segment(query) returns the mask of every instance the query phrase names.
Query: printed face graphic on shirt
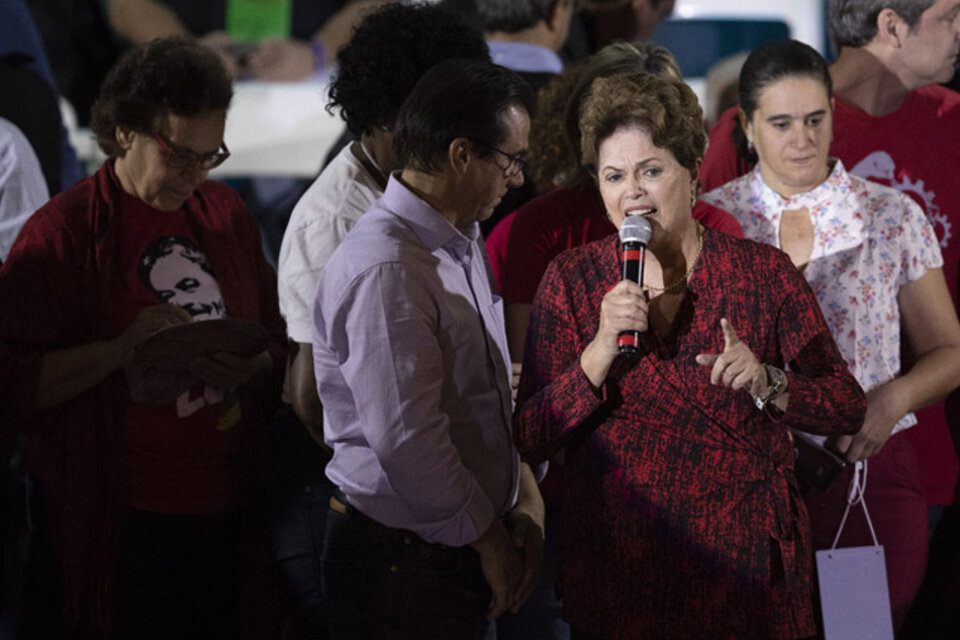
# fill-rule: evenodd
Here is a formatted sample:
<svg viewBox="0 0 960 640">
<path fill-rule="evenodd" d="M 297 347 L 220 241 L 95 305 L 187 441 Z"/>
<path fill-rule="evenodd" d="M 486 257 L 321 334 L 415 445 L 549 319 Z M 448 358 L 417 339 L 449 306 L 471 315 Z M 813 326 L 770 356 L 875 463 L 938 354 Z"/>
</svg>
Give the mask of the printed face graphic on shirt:
<svg viewBox="0 0 960 640">
<path fill-rule="evenodd" d="M 155 292 L 160 302 L 178 305 L 190 313 L 195 320 L 202 320 L 222 318 L 226 316 L 225 307 L 219 287 L 204 255 L 187 236 L 160 236 L 148 245 L 138 262 L 138 276 L 141 282 Z M 186 418 L 200 411 L 205 407 L 218 404 L 222 406 L 216 428 L 219 432 L 227 430 L 240 421 L 240 406 L 235 392 L 227 393 L 222 389 L 202 384 L 202 388 L 185 391 L 176 400 L 177 417 Z"/>
<path fill-rule="evenodd" d="M 186 310 L 196 319 L 212 319 L 225 317 L 225 309 L 220 290 L 203 254 L 190 239 L 183 236 L 163 236 L 150 243 L 139 261 L 139 277 L 144 284 L 154 290 L 161 302 L 175 304 Z"/>
</svg>

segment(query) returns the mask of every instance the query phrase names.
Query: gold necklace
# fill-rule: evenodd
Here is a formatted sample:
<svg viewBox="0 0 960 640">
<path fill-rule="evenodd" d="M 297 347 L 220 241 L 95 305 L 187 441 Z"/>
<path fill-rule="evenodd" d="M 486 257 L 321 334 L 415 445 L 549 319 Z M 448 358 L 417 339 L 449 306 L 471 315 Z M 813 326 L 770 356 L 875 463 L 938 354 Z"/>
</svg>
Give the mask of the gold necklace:
<svg viewBox="0 0 960 640">
<path fill-rule="evenodd" d="M 644 284 L 643 288 L 654 293 L 663 293 L 674 289 L 688 279 L 692 273 L 697 263 L 702 249 L 703 241 L 703 226 L 696 222 L 697 228 L 697 248 L 695 254 L 692 259 L 690 266 L 686 272 L 678 278 L 669 284 L 662 287 L 657 287 L 650 285 Z"/>
</svg>

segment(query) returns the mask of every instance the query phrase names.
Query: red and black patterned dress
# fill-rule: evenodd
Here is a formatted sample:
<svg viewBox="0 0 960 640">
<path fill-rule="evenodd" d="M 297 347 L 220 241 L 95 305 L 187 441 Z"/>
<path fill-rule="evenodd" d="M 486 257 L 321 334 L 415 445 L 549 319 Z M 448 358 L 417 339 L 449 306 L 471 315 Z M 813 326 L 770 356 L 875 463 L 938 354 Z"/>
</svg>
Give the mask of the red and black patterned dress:
<svg viewBox="0 0 960 640">
<path fill-rule="evenodd" d="M 611 639 L 686 638 L 788 638 L 814 635 L 812 564 L 807 515 L 797 489 L 787 425 L 814 433 L 854 433 L 862 423 L 866 404 L 861 389 L 844 364 L 809 287 L 785 254 L 773 248 L 706 230 L 701 254 L 668 336 L 644 333 L 639 359 L 618 358 L 601 390 L 592 387 L 579 365 L 580 354 L 597 333 L 602 296 L 620 280 L 616 235 L 567 252 L 551 263 L 534 302 L 515 419 L 517 445 L 527 461 L 540 463 L 565 446 L 561 581 L 565 617 L 574 627 Z M 786 413 L 757 411 L 748 393 L 709 384 L 709 369 L 695 364 L 697 353 L 723 351 L 719 319 L 726 316 L 760 362 L 788 368 L 789 402 Z"/>
</svg>

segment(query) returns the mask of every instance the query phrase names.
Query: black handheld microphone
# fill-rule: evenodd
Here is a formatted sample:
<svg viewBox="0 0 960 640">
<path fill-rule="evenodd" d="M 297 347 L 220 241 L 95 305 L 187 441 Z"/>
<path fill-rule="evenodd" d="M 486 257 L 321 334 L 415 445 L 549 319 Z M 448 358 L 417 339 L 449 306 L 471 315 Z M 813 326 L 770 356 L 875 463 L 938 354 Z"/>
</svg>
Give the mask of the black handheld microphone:
<svg viewBox="0 0 960 640">
<path fill-rule="evenodd" d="M 627 216 L 620 226 L 619 235 L 621 246 L 622 278 L 642 285 L 646 245 L 649 241 L 652 234 L 651 226 L 648 220 L 639 216 Z M 621 331 L 618 337 L 618 349 L 620 353 L 630 355 L 638 354 L 639 342 L 639 332 L 635 330 Z"/>
</svg>

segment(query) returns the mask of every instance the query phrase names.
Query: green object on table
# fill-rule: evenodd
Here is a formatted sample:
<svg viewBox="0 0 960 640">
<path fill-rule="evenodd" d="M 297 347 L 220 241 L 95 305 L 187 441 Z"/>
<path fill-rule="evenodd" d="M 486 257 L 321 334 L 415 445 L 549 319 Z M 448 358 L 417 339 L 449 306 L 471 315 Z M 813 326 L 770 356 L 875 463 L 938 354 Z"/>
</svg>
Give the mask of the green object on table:
<svg viewBox="0 0 960 640">
<path fill-rule="evenodd" d="M 292 0 L 227 0 L 226 30 L 233 40 L 239 42 L 251 42 L 274 37 L 288 38 L 290 34 L 291 14 L 291 6 Z"/>
</svg>

